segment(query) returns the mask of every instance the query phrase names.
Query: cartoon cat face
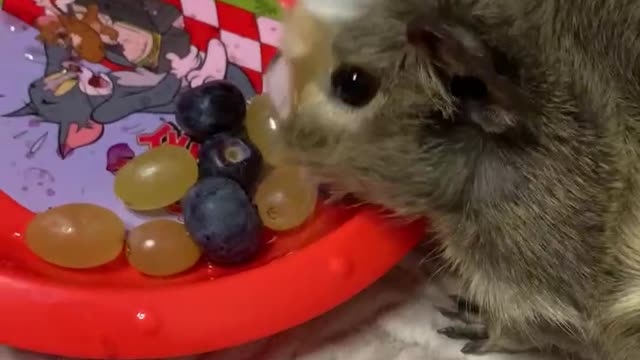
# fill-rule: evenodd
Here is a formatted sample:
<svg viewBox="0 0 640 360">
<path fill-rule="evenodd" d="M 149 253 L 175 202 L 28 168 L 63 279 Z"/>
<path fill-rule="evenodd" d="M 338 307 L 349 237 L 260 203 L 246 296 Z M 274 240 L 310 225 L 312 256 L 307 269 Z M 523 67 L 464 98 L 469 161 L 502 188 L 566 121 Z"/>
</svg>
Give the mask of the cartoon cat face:
<svg viewBox="0 0 640 360">
<path fill-rule="evenodd" d="M 113 83 L 103 74 L 96 74 L 84 67 L 72 62 L 65 62 L 61 70 L 39 79 L 31 83 L 28 90 L 30 102 L 21 108 L 3 116 L 10 117 L 18 117 L 31 115 L 40 117 L 44 122 L 59 124 L 58 146 L 60 155 L 64 158 L 75 148 L 93 143 L 102 135 L 103 126 L 91 120 L 94 109 L 109 98 L 113 89 Z"/>
</svg>

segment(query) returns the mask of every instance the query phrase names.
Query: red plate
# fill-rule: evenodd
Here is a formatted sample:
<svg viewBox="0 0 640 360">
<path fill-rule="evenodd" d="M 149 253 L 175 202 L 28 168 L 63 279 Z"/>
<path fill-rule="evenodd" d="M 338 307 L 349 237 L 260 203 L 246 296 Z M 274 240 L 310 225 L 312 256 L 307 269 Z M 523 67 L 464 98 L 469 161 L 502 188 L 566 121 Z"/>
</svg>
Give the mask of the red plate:
<svg viewBox="0 0 640 360">
<path fill-rule="evenodd" d="M 249 96 L 262 91 L 263 72 L 275 52 L 280 29 L 277 3 L 237 0 L 200 1 L 190 0 L 147 0 L 152 6 L 135 6 L 132 0 L 75 0 L 77 14 L 82 14 L 87 4 L 99 2 L 103 20 L 110 22 L 126 41 L 109 50 L 109 60 L 98 67 L 87 66 L 66 54 L 47 50 L 35 39 L 34 21 L 48 21 L 39 1 L 3 0 L 0 15 L 3 61 L 0 65 L 0 115 L 0 142 L 6 146 L 0 154 L 0 211 L 4 215 L 0 221 L 0 343 L 40 352 L 83 358 L 110 358 L 133 359 L 168 357 L 205 352 L 245 343 L 290 328 L 317 316 L 344 302 L 383 275 L 413 247 L 423 233 L 424 224 L 401 225 L 392 223 L 374 208 L 352 209 L 320 205 L 313 219 L 296 231 L 279 235 L 264 233 L 270 245 L 259 261 L 244 269 L 222 269 L 204 263 L 188 273 L 169 279 L 152 279 L 135 272 L 122 258 L 101 268 L 88 271 L 75 271 L 58 268 L 36 258 L 26 247 L 21 236 L 34 213 L 66 202 L 90 202 L 111 208 L 131 227 L 148 219 L 125 210 L 110 191 L 115 170 L 146 149 L 167 142 L 197 150 L 197 146 L 173 127 L 171 113 L 163 89 L 162 74 L 173 71 L 184 88 L 204 80 L 223 77 L 236 83 Z M 80 67 L 82 76 L 61 81 L 61 70 L 71 62 Z M 149 72 L 136 72 L 121 59 L 149 68 Z M 133 102 L 128 87 L 136 87 L 135 95 L 149 93 Z M 171 63 L 172 53 L 191 60 Z M 162 216 L 175 217 L 175 207 Z"/>
</svg>

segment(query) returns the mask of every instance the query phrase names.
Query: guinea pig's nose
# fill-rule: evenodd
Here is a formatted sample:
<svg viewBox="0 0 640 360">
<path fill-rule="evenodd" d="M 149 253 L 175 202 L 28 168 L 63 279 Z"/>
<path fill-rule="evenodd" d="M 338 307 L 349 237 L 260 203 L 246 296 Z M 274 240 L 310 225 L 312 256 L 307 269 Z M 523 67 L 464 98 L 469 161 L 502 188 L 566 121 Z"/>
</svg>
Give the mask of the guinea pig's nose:
<svg viewBox="0 0 640 360">
<path fill-rule="evenodd" d="M 406 25 L 406 35 L 408 43 L 416 47 L 424 48 L 431 51 L 435 50 L 436 43 L 442 39 L 442 37 L 438 31 L 432 27 L 426 27 L 426 20 L 422 17 L 415 17 Z"/>
</svg>

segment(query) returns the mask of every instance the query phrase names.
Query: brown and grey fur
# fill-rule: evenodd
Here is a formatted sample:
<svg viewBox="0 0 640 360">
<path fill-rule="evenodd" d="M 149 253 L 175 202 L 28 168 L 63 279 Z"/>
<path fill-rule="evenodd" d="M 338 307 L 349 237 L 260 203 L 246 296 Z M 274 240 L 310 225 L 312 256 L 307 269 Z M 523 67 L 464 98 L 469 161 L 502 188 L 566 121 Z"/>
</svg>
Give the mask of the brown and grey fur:
<svg viewBox="0 0 640 360">
<path fill-rule="evenodd" d="M 465 282 L 465 296 L 478 305 L 490 339 L 472 342 L 465 350 L 475 353 L 559 348 L 568 354 L 599 360 L 640 360 L 640 2 L 628 0 L 595 0 L 579 2 L 560 0 L 376 0 L 364 17 L 337 28 L 332 43 L 334 64 L 349 63 L 361 66 L 382 79 L 378 96 L 365 108 L 353 109 L 328 95 L 329 76 L 318 76 L 308 84 L 284 129 L 288 146 L 298 155 L 298 160 L 341 189 L 369 202 L 385 205 L 403 215 L 429 215 L 441 241 L 443 256 Z M 479 103 L 464 103 L 452 96 L 447 82 L 455 75 L 470 75 L 486 81 L 490 97 Z M 408 40 L 407 27 L 421 24 L 430 31 L 440 29 L 464 46 L 453 48 Z M 461 328 L 446 331 L 450 336 L 466 332 Z"/>
</svg>

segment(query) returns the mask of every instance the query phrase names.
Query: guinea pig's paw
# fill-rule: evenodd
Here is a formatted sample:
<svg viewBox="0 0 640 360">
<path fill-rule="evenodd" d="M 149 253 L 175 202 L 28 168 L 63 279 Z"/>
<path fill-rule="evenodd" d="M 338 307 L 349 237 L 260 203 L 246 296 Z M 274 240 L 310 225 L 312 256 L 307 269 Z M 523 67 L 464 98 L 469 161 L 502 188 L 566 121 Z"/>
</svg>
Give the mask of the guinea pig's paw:
<svg viewBox="0 0 640 360">
<path fill-rule="evenodd" d="M 451 296 L 449 297 L 455 305 L 456 309 L 452 310 L 440 307 L 436 309 L 445 317 L 450 320 L 455 321 L 461 321 L 466 324 L 475 323 L 480 323 L 481 321 L 479 318 L 479 307 L 475 304 L 469 301 L 464 298 L 457 296 Z"/>
<path fill-rule="evenodd" d="M 487 339 L 472 341 L 465 344 L 461 350 L 463 354 L 477 355 L 481 355 L 491 353 L 495 353 L 502 352 L 500 347 L 496 347 L 496 345 L 491 341 Z"/>
<path fill-rule="evenodd" d="M 462 354 L 475 355 L 482 355 L 494 353 L 511 354 L 528 353 L 533 351 L 533 347 L 513 341 L 507 337 L 499 337 L 497 338 L 491 337 L 487 339 L 473 340 L 465 344 L 461 350 Z"/>
<path fill-rule="evenodd" d="M 481 355 L 493 353 L 520 353 L 533 351 L 534 347 L 529 344 L 517 341 L 505 335 L 496 336 L 489 331 L 488 327 L 480 323 L 469 323 L 467 324 L 450 326 L 438 330 L 438 333 L 454 340 L 468 340 L 461 350 L 462 354 L 477 355 Z"/>
<path fill-rule="evenodd" d="M 463 340 L 482 341 L 489 339 L 487 327 L 481 324 L 464 324 L 462 325 L 455 325 L 443 328 L 438 330 L 438 333 L 447 337 L 451 339 L 459 340 Z"/>
</svg>

